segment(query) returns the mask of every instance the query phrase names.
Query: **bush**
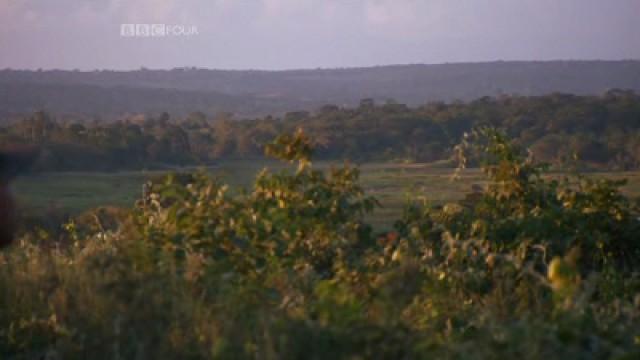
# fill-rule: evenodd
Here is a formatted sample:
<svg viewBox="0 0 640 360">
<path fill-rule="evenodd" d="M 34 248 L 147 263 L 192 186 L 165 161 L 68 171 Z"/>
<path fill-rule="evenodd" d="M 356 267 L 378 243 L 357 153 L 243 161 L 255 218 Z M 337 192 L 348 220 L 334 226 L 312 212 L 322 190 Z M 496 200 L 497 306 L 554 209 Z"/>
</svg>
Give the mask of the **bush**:
<svg viewBox="0 0 640 360">
<path fill-rule="evenodd" d="M 358 182 L 358 169 L 347 165 L 324 172 L 312 169 L 312 144 L 303 132 L 281 136 L 266 149 L 269 154 L 298 165 L 278 173 L 260 172 L 251 192 L 230 191 L 226 185 L 201 173 L 154 184 L 118 227 L 67 227 L 72 243 L 65 246 L 43 246 L 24 240 L 0 258 L 0 350 L 7 358 L 259 358 L 263 359 L 312 358 L 550 358 L 635 358 L 640 356 L 640 281 L 638 273 L 637 209 L 618 192 L 616 182 L 589 182 L 578 177 L 552 181 L 542 175 L 545 168 L 527 158 L 499 132 L 484 129 L 459 148 L 461 156 L 474 147 L 484 155 L 489 188 L 461 202 L 437 209 L 411 202 L 393 230 L 375 235 L 363 216 L 377 208 L 376 199 L 366 196 Z"/>
</svg>

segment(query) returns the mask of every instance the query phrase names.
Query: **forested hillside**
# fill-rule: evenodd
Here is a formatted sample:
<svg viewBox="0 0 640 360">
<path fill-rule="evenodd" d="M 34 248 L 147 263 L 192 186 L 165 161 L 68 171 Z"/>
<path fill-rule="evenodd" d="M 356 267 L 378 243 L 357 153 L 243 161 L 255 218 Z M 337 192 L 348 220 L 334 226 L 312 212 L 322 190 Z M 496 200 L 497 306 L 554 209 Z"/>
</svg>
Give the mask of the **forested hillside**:
<svg viewBox="0 0 640 360">
<path fill-rule="evenodd" d="M 288 108 L 314 107 L 299 101 L 265 98 L 249 95 L 231 95 L 213 91 L 177 90 L 173 89 L 129 87 L 124 86 L 110 87 L 84 84 L 32 83 L 0 83 L 0 117 L 4 117 L 4 124 L 17 115 L 44 109 L 59 114 L 63 114 L 77 118 L 99 118 L 109 122 L 131 113 L 167 111 L 179 115 L 185 115 L 193 111 L 199 111 L 211 114 L 226 112 L 234 113 L 237 117 L 248 116 L 255 116 L 267 113 L 279 114 Z"/>
<path fill-rule="evenodd" d="M 201 111 L 211 113 L 215 111 L 233 112 L 242 115 L 267 115 L 299 110 L 310 110 L 322 104 L 331 103 L 343 106 L 355 106 L 361 98 L 372 98 L 378 101 L 391 99 L 414 106 L 433 101 L 473 100 L 484 96 L 513 95 L 530 96 L 560 92 L 581 95 L 597 95 L 614 88 L 640 90 L 640 61 L 550 61 L 546 62 L 502 62 L 425 65 L 402 65 L 361 68 L 272 71 L 232 71 L 185 68 L 169 70 L 105 71 L 84 72 L 55 70 L 47 71 L 0 70 L 0 115 L 4 115 L 45 108 L 52 111 L 111 116 L 129 112 L 153 111 L 184 115 L 186 111 Z"/>
<path fill-rule="evenodd" d="M 223 113 L 213 117 L 197 112 L 184 116 L 171 116 L 166 113 L 156 116 L 134 115 L 109 123 L 94 120 L 83 122 L 43 112 L 37 112 L 0 129 L 0 143 L 4 145 L 20 143 L 36 145 L 43 150 L 38 167 L 42 170 L 103 170 L 148 168 L 156 166 L 209 164 L 220 159 L 261 157 L 264 144 L 278 134 L 302 128 L 316 141 L 318 159 L 338 159 L 415 162 L 450 161 L 453 154 L 453 146 L 462 140 L 464 133 L 485 125 L 503 129 L 518 144 L 529 148 L 537 158 L 560 168 L 579 166 L 586 169 L 637 169 L 640 165 L 640 96 L 631 91 L 612 90 L 600 96 L 582 96 L 559 94 L 536 97 L 502 96 L 495 98 L 486 97 L 470 102 L 433 102 L 417 107 L 391 102 L 377 104 L 372 100 L 364 100 L 356 107 L 323 106 L 315 112 L 290 112 L 281 117 L 268 117 L 238 121 Z"/>
</svg>

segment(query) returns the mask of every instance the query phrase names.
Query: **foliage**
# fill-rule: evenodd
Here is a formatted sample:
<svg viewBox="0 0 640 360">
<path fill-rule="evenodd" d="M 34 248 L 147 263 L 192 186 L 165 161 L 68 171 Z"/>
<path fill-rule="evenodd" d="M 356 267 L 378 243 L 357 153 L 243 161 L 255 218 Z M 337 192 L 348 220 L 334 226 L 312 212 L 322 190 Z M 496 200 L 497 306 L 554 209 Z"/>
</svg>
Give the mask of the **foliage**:
<svg viewBox="0 0 640 360">
<path fill-rule="evenodd" d="M 526 156 L 502 134 L 492 129 L 483 129 L 470 135 L 487 139 L 489 143 L 473 142 L 477 151 L 489 155 L 482 167 L 490 181 L 485 193 L 468 209 L 468 214 L 456 217 L 456 234 L 462 238 L 478 237 L 490 242 L 491 248 L 497 251 L 513 251 L 519 248 L 532 246 L 542 248 L 546 257 L 566 253 L 571 249 L 579 249 L 585 257 L 581 263 L 584 271 L 601 270 L 608 265 L 619 270 L 630 271 L 640 266 L 640 239 L 636 236 L 640 231 L 640 223 L 637 218 L 638 208 L 622 195 L 619 190 L 625 181 L 593 180 L 578 176 L 574 178 L 565 177 L 562 181 L 554 180 L 545 180 L 542 175 L 547 166 L 534 162 L 530 156 Z M 470 148 L 466 140 L 458 148 L 462 167 L 465 162 L 464 150 Z"/>
<path fill-rule="evenodd" d="M 166 113 L 151 115 L 133 115 L 111 122 L 63 117 L 41 112 L 20 119 L 0 128 L 0 144 L 21 143 L 35 144 L 43 149 L 39 169 L 52 171 L 136 169 L 174 165 L 210 164 L 220 159 L 261 157 L 263 146 L 280 133 L 292 133 L 301 126 L 317 143 L 315 156 L 320 159 L 383 160 L 387 161 L 430 162 L 451 159 L 451 148 L 462 140 L 463 134 L 477 127 L 490 126 L 503 129 L 517 144 L 530 148 L 536 157 L 558 168 L 575 167 L 586 169 L 637 169 L 640 163 L 640 138 L 639 134 L 640 97 L 632 91 L 612 90 L 601 96 L 580 96 L 557 94 L 536 97 L 504 96 L 496 98 L 483 98 L 469 102 L 431 103 L 412 108 L 392 102 L 376 105 L 370 98 L 354 108 L 340 108 L 336 106 L 324 106 L 314 113 L 293 112 L 277 118 L 271 116 L 235 121 L 225 112 L 211 117 L 199 112 L 173 118 Z"/>
<path fill-rule="evenodd" d="M 473 134 L 459 149 L 463 160 L 474 147 L 482 152 L 489 185 L 484 191 L 470 195 L 465 201 L 435 209 L 424 202 L 410 202 L 394 230 L 375 234 L 362 217 L 377 207 L 376 199 L 366 196 L 358 182 L 358 170 L 347 164 L 324 173 L 311 167 L 312 142 L 303 131 L 279 137 L 267 149 L 268 153 L 298 166 L 276 173 L 265 170 L 258 175 L 252 191 L 235 191 L 203 174 L 170 177 L 163 184 L 152 184 L 120 227 L 80 230 L 68 223 L 69 243 L 42 247 L 26 238 L 16 247 L 2 254 L 0 270 L 0 352 L 11 358 L 291 358 L 416 358 L 631 359 L 640 356 L 640 279 L 638 275 L 637 209 L 617 192 L 618 183 L 545 180 L 541 175 L 545 168 L 525 156 L 502 133 L 486 128 Z"/>
</svg>

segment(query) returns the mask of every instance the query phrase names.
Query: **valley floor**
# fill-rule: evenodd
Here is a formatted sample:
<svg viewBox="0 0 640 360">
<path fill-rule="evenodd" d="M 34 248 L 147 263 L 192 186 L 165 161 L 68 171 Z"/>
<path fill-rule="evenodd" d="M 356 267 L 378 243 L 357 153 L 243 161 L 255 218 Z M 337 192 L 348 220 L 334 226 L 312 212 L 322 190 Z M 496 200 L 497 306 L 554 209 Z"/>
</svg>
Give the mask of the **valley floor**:
<svg viewBox="0 0 640 360">
<path fill-rule="evenodd" d="M 100 206 L 130 207 L 140 196 L 144 182 L 150 179 L 162 177 L 168 173 L 162 171 L 128 171 L 109 173 L 84 172 L 43 173 L 22 177 L 13 186 L 20 205 L 30 211 L 42 214 L 49 210 L 54 209 L 75 214 Z M 436 205 L 459 200 L 472 190 L 473 185 L 484 186 L 485 178 L 479 169 L 470 169 L 463 171 L 457 179 L 452 178 L 456 169 L 434 167 L 429 164 L 380 163 L 359 164 L 361 171 L 361 179 L 367 193 L 376 197 L 382 205 L 371 217 L 368 221 L 383 228 L 390 226 L 387 220 L 398 218 L 407 199 L 423 198 L 430 203 Z M 250 187 L 257 173 L 265 167 L 274 170 L 287 168 L 278 162 L 252 161 L 236 160 L 222 163 L 218 166 L 207 170 L 214 176 L 218 176 L 232 187 Z M 598 172 L 585 174 L 589 177 L 617 180 L 627 179 L 628 183 L 622 189 L 625 194 L 632 198 L 640 197 L 640 171 L 628 172 Z M 338 163 L 325 162 L 316 164 L 319 168 L 327 169 Z M 564 173 L 550 173 L 551 177 L 561 178 Z M 195 171 L 192 167 L 183 171 Z"/>
</svg>

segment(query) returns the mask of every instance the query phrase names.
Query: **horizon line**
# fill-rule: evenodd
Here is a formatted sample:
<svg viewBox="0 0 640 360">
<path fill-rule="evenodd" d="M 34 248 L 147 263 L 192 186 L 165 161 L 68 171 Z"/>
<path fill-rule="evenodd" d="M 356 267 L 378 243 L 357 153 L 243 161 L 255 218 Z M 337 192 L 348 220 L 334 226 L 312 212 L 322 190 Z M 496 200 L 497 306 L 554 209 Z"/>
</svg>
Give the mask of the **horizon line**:
<svg viewBox="0 0 640 360">
<path fill-rule="evenodd" d="M 507 60 L 501 59 L 481 61 L 461 61 L 430 63 L 401 63 L 381 64 L 364 66 L 322 67 L 308 67 L 276 69 L 240 68 L 218 68 L 191 66 L 178 66 L 170 68 L 150 68 L 143 66 L 137 68 L 119 69 L 110 68 L 90 69 L 66 68 L 21 68 L 5 67 L 0 70 L 0 72 L 10 71 L 27 72 L 80 72 L 84 73 L 97 72 L 125 72 L 148 71 L 202 70 L 207 71 L 234 72 L 258 72 L 271 73 L 305 71 L 329 71 L 354 70 L 396 67 L 419 66 L 439 66 L 485 64 L 506 63 L 546 63 L 569 62 L 581 63 L 588 62 L 640 62 L 640 58 L 606 59 L 559 59 L 533 60 Z"/>
</svg>

